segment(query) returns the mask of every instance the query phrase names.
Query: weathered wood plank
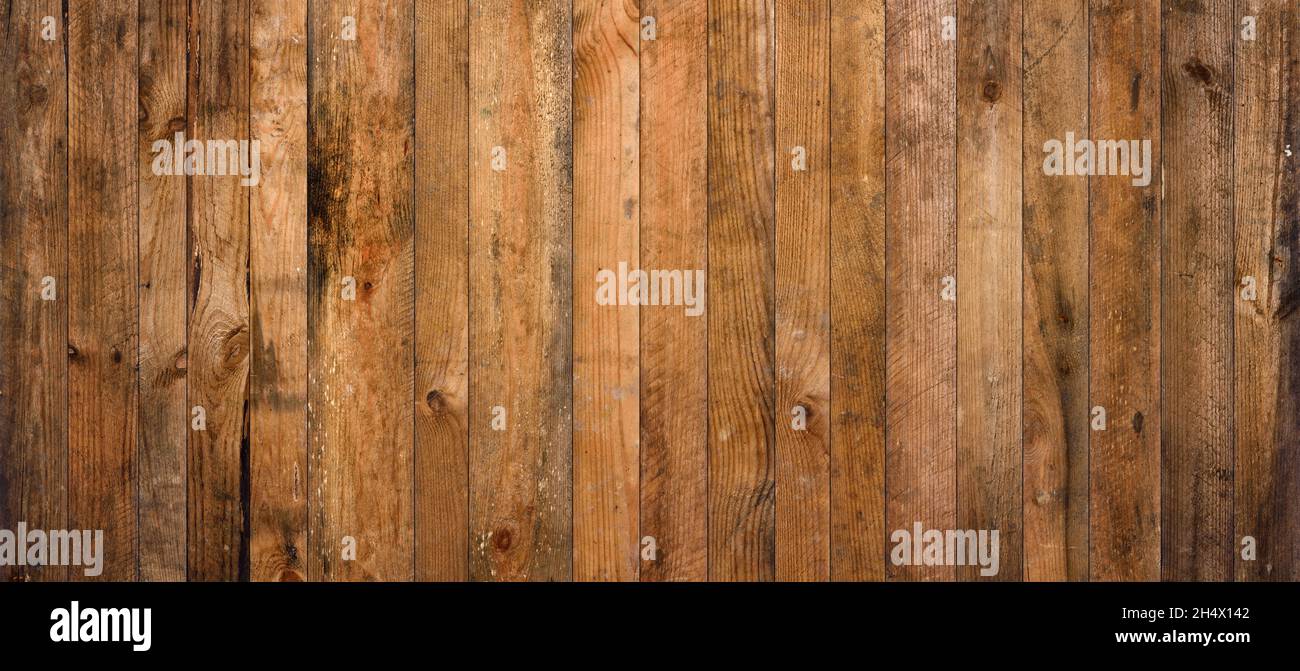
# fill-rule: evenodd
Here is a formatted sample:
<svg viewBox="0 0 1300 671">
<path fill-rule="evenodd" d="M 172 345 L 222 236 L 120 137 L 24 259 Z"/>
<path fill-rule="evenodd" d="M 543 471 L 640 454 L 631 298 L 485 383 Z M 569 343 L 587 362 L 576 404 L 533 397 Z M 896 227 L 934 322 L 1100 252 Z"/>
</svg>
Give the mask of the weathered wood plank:
<svg viewBox="0 0 1300 671">
<path fill-rule="evenodd" d="M 1023 563 L 1021 422 L 1023 397 L 1022 344 L 1022 200 L 1022 0 L 962 0 L 958 3 L 957 228 L 958 307 L 957 314 L 957 529 L 999 531 L 999 564 L 995 576 L 984 576 L 985 566 L 969 565 L 957 568 L 959 579 L 1021 580 Z"/>
<path fill-rule="evenodd" d="M 5 149 L 0 161 L 0 528 L 16 532 L 21 521 L 34 529 L 67 528 L 67 431 L 68 257 L 66 32 L 60 3 L 52 0 L 18 3 L 7 12 L 0 52 L 0 142 Z M 63 567 L 0 566 L 0 582 L 32 579 L 63 580 L 68 572 Z"/>
<path fill-rule="evenodd" d="M 831 365 L 831 579 L 848 581 L 883 580 L 885 558 L 884 499 L 885 351 L 885 62 L 885 0 L 831 3 L 830 147 Z"/>
<path fill-rule="evenodd" d="M 1300 10 L 1286 0 L 1242 0 L 1234 17 L 1236 113 L 1234 127 L 1236 276 L 1235 351 L 1235 536 L 1232 540 L 1236 580 L 1300 580 L 1300 456 L 1300 308 L 1300 183 L 1294 155 L 1300 147 Z M 1255 17 L 1255 41 L 1241 40 L 1241 17 Z M 1254 540 L 1254 559 L 1241 555 L 1245 536 Z"/>
<path fill-rule="evenodd" d="M 1160 203 L 1160 3 L 1156 0 L 1092 0 L 1090 7 L 1091 43 L 1090 92 L 1091 140 L 1150 141 L 1150 184 L 1135 187 L 1132 174 L 1099 175 L 1089 178 L 1091 218 L 1090 327 L 1090 406 L 1104 408 L 1107 427 L 1090 433 L 1090 574 L 1096 580 L 1158 580 L 1160 573 Z"/>
<path fill-rule="evenodd" d="M 413 190 L 414 96 L 413 0 L 338 3 L 319 0 L 309 3 L 308 90 L 308 377 L 310 552 L 308 568 L 312 580 L 410 580 L 413 576 L 413 406 L 414 194 Z M 355 28 L 354 40 L 343 39 L 348 28 Z M 355 547 L 355 560 L 346 559 L 349 547 Z"/>
<path fill-rule="evenodd" d="M 641 526 L 643 535 L 655 539 L 655 559 L 642 558 L 640 579 L 648 581 L 699 581 L 707 579 L 708 435 L 707 377 L 708 309 L 692 316 L 682 307 L 647 308 L 641 312 Z M 640 256 L 642 268 L 706 272 L 708 260 L 707 91 L 707 0 L 642 0 L 642 14 L 655 20 L 655 39 L 641 41 Z M 694 287 L 700 301 L 704 301 L 705 286 Z"/>
<path fill-rule="evenodd" d="M 573 5 L 573 274 L 573 376 L 574 579 L 636 581 L 639 567 L 640 395 L 639 312 L 675 308 L 604 304 L 597 300 L 598 276 L 618 275 L 621 263 L 631 270 L 639 268 L 639 11 L 635 0 L 577 0 Z M 642 293 L 652 287 L 637 285 Z"/>
<path fill-rule="evenodd" d="M 830 12 L 828 0 L 778 0 L 775 13 L 776 43 L 776 241 L 775 331 L 776 375 L 776 579 L 786 581 L 828 580 L 830 572 L 830 256 L 829 200 Z"/>
<path fill-rule="evenodd" d="M 250 60 L 251 64 L 250 105 L 251 138 L 261 142 L 262 183 L 252 192 L 250 205 L 251 257 L 250 501 L 250 579 L 257 581 L 298 581 L 306 578 L 308 509 L 307 412 L 307 8 L 307 0 L 250 0 Z"/>
<path fill-rule="evenodd" d="M 477 580 L 568 580 L 572 575 L 572 224 L 572 53 L 570 8 L 536 0 L 478 0 L 470 16 L 470 371 L 470 576 Z"/>
<path fill-rule="evenodd" d="M 186 404 L 188 363 L 187 180 L 183 175 L 155 174 L 154 161 L 161 155 L 154 143 L 172 143 L 177 133 L 187 133 L 187 54 L 189 3 L 185 0 L 151 0 L 139 4 L 139 214 L 139 385 L 139 461 L 140 579 L 155 581 L 183 581 L 187 574 L 187 451 L 190 411 Z"/>
<path fill-rule="evenodd" d="M 1088 184 L 1085 177 L 1067 178 L 1046 175 L 1042 168 L 1045 143 L 1063 140 L 1069 131 L 1081 137 L 1089 136 L 1089 9 L 1087 0 L 1029 0 L 1024 3 L 1024 138 L 1024 197 L 1023 448 L 1024 579 L 1034 581 L 1086 580 L 1088 576 L 1088 443 L 1089 299 L 1088 276 Z"/>
<path fill-rule="evenodd" d="M 1161 443 L 1162 579 L 1179 581 L 1228 579 L 1232 576 L 1233 420 L 1233 82 L 1234 0 L 1208 0 L 1194 4 L 1172 2 L 1164 6 L 1162 82 L 1162 150 L 1165 161 L 1162 201 L 1163 226 L 1161 316 Z"/>
<path fill-rule="evenodd" d="M 954 1 L 904 0 L 889 3 L 886 19 L 886 178 L 887 182 L 886 291 L 886 532 L 891 536 L 901 530 L 911 534 L 917 522 L 925 529 L 952 530 L 956 522 L 956 307 L 942 295 L 956 274 L 956 232 L 955 223 L 956 81 L 955 42 L 943 40 L 944 18 L 956 16 Z M 952 567 L 896 564 L 891 560 L 885 569 L 889 579 L 952 580 Z"/>
<path fill-rule="evenodd" d="M 415 447 L 416 489 L 415 527 L 416 579 L 423 581 L 468 580 L 468 478 L 468 202 L 468 76 L 468 0 L 418 0 L 416 7 L 416 278 Z"/>
<path fill-rule="evenodd" d="M 203 161 L 203 172 L 189 177 L 190 301 L 188 380 L 190 406 L 203 409 L 206 427 L 199 429 L 191 424 L 188 457 L 188 567 L 191 580 L 233 580 L 247 575 L 246 500 L 248 437 L 249 281 L 249 193 L 237 171 L 217 174 L 210 150 Z M 189 46 L 193 66 L 188 70 L 189 138 L 208 145 L 247 140 L 249 129 L 248 4 L 239 2 L 192 2 Z"/>
<path fill-rule="evenodd" d="M 68 48 L 68 375 L 68 528 L 103 530 L 102 580 L 131 580 L 137 577 L 137 375 L 138 245 L 137 232 L 138 22 L 137 3 L 129 0 L 108 0 L 92 3 L 69 3 L 67 20 Z M 81 579 L 82 573 L 70 570 L 68 578 Z"/>
<path fill-rule="evenodd" d="M 774 4 L 768 1 L 716 0 L 709 3 L 708 131 L 709 219 L 708 258 L 709 578 L 715 580 L 772 580 L 775 574 L 774 283 L 775 279 L 774 88 Z"/>
</svg>

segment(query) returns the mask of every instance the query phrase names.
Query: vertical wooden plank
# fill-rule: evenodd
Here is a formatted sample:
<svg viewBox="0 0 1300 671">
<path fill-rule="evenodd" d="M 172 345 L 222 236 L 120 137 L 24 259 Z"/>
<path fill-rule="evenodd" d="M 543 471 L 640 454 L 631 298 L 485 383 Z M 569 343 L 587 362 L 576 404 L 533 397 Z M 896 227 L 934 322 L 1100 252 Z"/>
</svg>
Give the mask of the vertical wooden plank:
<svg viewBox="0 0 1300 671">
<path fill-rule="evenodd" d="M 1087 580 L 1088 576 L 1089 313 L 1088 294 L 1088 183 L 1086 178 L 1050 176 L 1043 173 L 1044 146 L 1053 140 L 1063 141 L 1069 131 L 1080 137 L 1089 136 L 1089 12 L 1087 0 L 1028 0 L 1023 4 L 1024 76 L 1023 332 L 1024 369 L 1023 452 L 1024 578 L 1033 581 Z"/>
<path fill-rule="evenodd" d="M 132 0 L 109 0 L 93 3 L 69 3 L 67 22 L 68 44 L 68 318 L 68 528 L 104 530 L 102 580 L 133 580 L 137 575 L 137 311 L 138 307 L 137 172 L 137 3 Z M 81 579 L 81 572 L 69 571 L 69 578 Z"/>
<path fill-rule="evenodd" d="M 957 362 L 957 528 L 999 531 L 999 566 L 995 576 L 983 576 L 984 566 L 968 565 L 956 569 L 961 579 L 1022 580 L 1022 462 L 1021 423 L 1023 396 L 1022 361 L 1022 93 L 1021 0 L 961 0 L 958 7 L 957 224 L 958 311 Z"/>
<path fill-rule="evenodd" d="M 1090 325 L 1090 406 L 1104 408 L 1107 428 L 1090 432 L 1090 573 L 1097 580 L 1158 580 L 1160 575 L 1160 416 L 1159 412 L 1160 210 L 1160 8 L 1158 0 L 1092 0 L 1090 7 L 1092 65 L 1090 69 L 1090 115 L 1093 140 L 1151 141 L 1151 183 L 1135 187 L 1132 175 L 1106 175 L 1089 177 L 1091 218 Z"/>
<path fill-rule="evenodd" d="M 413 263 L 414 23 L 412 0 L 329 2 L 318 0 L 308 4 L 308 379 L 310 547 L 309 576 L 314 580 L 410 580 L 413 576 L 413 307 L 414 280 Z M 355 40 L 344 39 L 345 17 L 355 30 Z M 342 559 L 354 542 L 355 560 Z"/>
<path fill-rule="evenodd" d="M 67 325 L 68 313 L 67 254 L 67 94 L 64 17 L 59 1 L 17 3 L 7 13 L 0 53 L 0 119 L 0 145 L 6 148 L 0 163 L 0 445 L 0 528 L 16 531 L 20 521 L 32 528 L 55 529 L 67 528 Z M 62 580 L 68 573 L 62 567 L 0 566 L 0 581 L 37 579 Z"/>
<path fill-rule="evenodd" d="M 568 580 L 572 575 L 572 311 L 571 8 L 537 0 L 476 0 L 470 18 L 470 220 L 470 329 L 471 364 L 470 387 L 471 578 L 478 580 Z"/>
<path fill-rule="evenodd" d="M 250 382 L 250 579 L 258 581 L 298 581 L 306 578 L 308 494 L 306 405 L 307 397 L 307 0 L 250 0 L 250 118 L 252 139 L 260 141 L 263 175 L 250 200 L 252 360 Z"/>
<path fill-rule="evenodd" d="M 249 247 L 249 191 L 239 174 L 213 174 L 212 152 L 205 152 L 204 173 L 190 176 L 190 310 L 188 371 L 189 405 L 204 409 L 206 428 L 190 427 L 188 482 L 188 555 L 189 577 L 194 580 L 233 580 L 247 575 L 246 500 L 246 461 L 248 457 Z M 249 133 L 248 3 L 191 0 L 190 49 L 193 66 L 189 70 L 189 138 L 205 144 L 247 140 Z"/>
<path fill-rule="evenodd" d="M 1233 146 L 1233 0 L 1209 0 L 1193 4 L 1173 2 L 1164 5 L 1162 84 L 1162 149 L 1168 168 L 1164 171 L 1161 348 L 1162 541 L 1161 562 L 1163 580 L 1228 580 L 1232 574 L 1233 420 Z"/>
<path fill-rule="evenodd" d="M 709 4 L 708 172 L 709 176 L 708 302 L 709 506 L 709 578 L 715 580 L 771 580 L 775 574 L 774 334 L 775 196 L 774 173 L 774 23 L 772 1 L 712 0 Z"/>
<path fill-rule="evenodd" d="M 637 580 L 639 563 L 639 311 L 636 305 L 601 305 L 597 300 L 598 274 L 619 273 L 620 262 L 633 271 L 639 268 L 639 11 L 635 0 L 577 0 L 573 5 L 573 273 L 573 376 L 574 579 L 579 580 Z M 684 309 L 672 305 L 644 307 L 644 311 Z M 638 286 L 643 293 L 651 286 Z"/>
<path fill-rule="evenodd" d="M 416 489 L 415 526 L 416 579 L 422 581 L 468 580 L 468 276 L 468 14 L 469 0 L 419 0 L 416 5 L 416 214 L 415 465 Z"/>
<path fill-rule="evenodd" d="M 154 174 L 155 143 L 172 143 L 176 133 L 187 133 L 187 0 L 150 0 L 139 4 L 139 202 L 139 316 L 140 342 L 139 463 L 140 579 L 154 581 L 177 581 L 186 579 L 187 523 L 187 444 L 190 413 L 187 400 L 187 179 L 182 175 Z"/>
<path fill-rule="evenodd" d="M 641 534 L 656 539 L 655 559 L 641 561 L 641 580 L 668 581 L 699 581 L 707 579 L 708 434 L 707 376 L 708 312 L 692 316 L 678 308 L 644 309 L 641 314 Z M 641 145 L 640 256 L 642 268 L 707 270 L 708 177 L 707 160 L 708 55 L 707 0 L 642 0 L 642 15 L 655 19 L 655 39 L 641 41 Z"/>
<path fill-rule="evenodd" d="M 1236 296 L 1235 341 L 1235 532 L 1232 538 L 1236 580 L 1300 580 L 1300 483 L 1300 325 L 1300 183 L 1294 155 L 1300 147 L 1300 11 L 1286 0 L 1242 0 L 1233 19 L 1236 56 L 1235 180 Z M 1246 16 L 1255 17 L 1256 40 L 1243 40 L 1241 21 Z M 1248 536 L 1254 540 L 1256 556 L 1250 561 L 1240 556 L 1242 540 Z M 1254 293 L 1242 293 L 1253 285 Z"/>
<path fill-rule="evenodd" d="M 886 416 L 886 533 L 891 536 L 901 530 L 911 534 L 917 522 L 925 529 L 955 529 L 956 307 L 942 296 L 946 280 L 956 276 L 955 189 L 956 44 L 942 38 L 944 18 L 956 16 L 954 1 L 898 0 L 888 3 L 886 22 L 886 177 L 887 181 L 886 296 L 887 397 Z M 955 575 L 951 567 L 894 564 L 885 565 L 888 579 L 951 580 Z"/>
<path fill-rule="evenodd" d="M 826 0 L 777 0 L 775 13 L 776 119 L 777 170 L 776 175 L 776 389 L 776 579 L 786 581 L 828 580 L 830 571 L 830 448 L 829 160 L 830 6 Z"/>
<path fill-rule="evenodd" d="M 885 0 L 857 0 L 831 3 L 830 145 L 831 365 L 831 579 L 851 581 L 883 580 L 885 558 L 884 496 L 885 356 Z"/>
</svg>

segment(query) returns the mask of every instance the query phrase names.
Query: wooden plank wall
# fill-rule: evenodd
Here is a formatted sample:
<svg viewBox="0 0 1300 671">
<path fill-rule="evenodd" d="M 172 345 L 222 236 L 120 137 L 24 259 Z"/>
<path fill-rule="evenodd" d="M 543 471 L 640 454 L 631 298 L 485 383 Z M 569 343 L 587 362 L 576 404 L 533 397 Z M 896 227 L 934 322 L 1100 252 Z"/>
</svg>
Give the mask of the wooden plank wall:
<svg viewBox="0 0 1300 671">
<path fill-rule="evenodd" d="M 682 580 L 1300 580 L 1300 187 L 1294 163 L 1300 148 L 1300 9 L 1283 0 L 572 0 L 238 0 L 29 1 L 5 14 L 0 82 L 0 545 L 17 528 L 104 530 L 103 573 L 0 560 L 0 580 Z M 997 530 L 998 572 L 910 555 L 937 531 Z M 213 153 L 244 142 L 258 159 L 253 184 L 235 156 L 220 169 Z"/>
</svg>

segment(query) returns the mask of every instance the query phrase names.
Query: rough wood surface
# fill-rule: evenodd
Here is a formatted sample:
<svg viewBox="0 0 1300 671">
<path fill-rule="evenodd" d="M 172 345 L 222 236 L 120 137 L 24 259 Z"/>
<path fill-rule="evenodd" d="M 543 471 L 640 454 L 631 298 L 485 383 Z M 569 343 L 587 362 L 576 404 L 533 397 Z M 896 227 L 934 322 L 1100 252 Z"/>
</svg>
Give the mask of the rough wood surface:
<svg viewBox="0 0 1300 671">
<path fill-rule="evenodd" d="M 313 0 L 308 9 L 308 318 L 310 555 L 308 569 L 312 580 L 409 580 L 413 578 L 413 489 L 414 191 L 414 41 L 413 0 L 340 3 Z M 344 40 L 345 16 L 355 26 L 355 40 Z"/>
<path fill-rule="evenodd" d="M 67 525 L 68 411 L 67 405 L 68 283 L 67 137 L 68 125 L 65 19 L 58 1 L 20 3 L 7 14 L 0 46 L 0 60 L 7 65 L 0 72 L 0 142 L 6 149 L 0 161 L 0 529 L 15 531 L 20 521 L 39 529 L 63 528 Z M 62 567 L 0 566 L 0 580 L 63 580 L 67 574 Z M 53 41 L 42 38 L 45 17 L 53 18 Z"/>
<path fill-rule="evenodd" d="M 566 580 L 573 576 L 572 407 L 572 198 L 572 41 L 569 8 L 535 0 L 476 0 L 470 19 L 470 416 L 470 578 L 477 580 Z"/>
<path fill-rule="evenodd" d="M 956 302 L 943 299 L 944 284 L 956 277 L 956 44 L 942 38 L 944 17 L 953 17 L 957 6 L 953 1 L 907 0 L 888 4 L 886 18 L 886 273 L 886 446 L 884 470 L 887 538 L 900 529 L 911 533 L 917 522 L 925 529 L 955 529 L 956 518 Z M 952 580 L 955 576 L 952 566 L 897 565 L 891 561 L 886 566 L 886 578 L 906 580 Z"/>
</svg>

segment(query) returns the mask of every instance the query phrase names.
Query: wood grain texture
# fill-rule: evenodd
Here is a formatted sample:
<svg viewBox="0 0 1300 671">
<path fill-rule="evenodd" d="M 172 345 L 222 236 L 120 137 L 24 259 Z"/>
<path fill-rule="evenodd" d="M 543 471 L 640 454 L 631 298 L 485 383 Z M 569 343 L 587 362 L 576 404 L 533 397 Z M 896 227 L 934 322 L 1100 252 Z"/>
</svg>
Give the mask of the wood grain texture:
<svg viewBox="0 0 1300 671">
<path fill-rule="evenodd" d="M 886 532 L 889 537 L 901 529 L 911 533 L 916 522 L 926 529 L 954 529 L 956 522 L 956 305 L 941 297 L 945 277 L 956 277 L 955 167 L 956 151 L 956 43 L 942 39 L 943 18 L 955 16 L 954 1 L 902 0 L 888 3 L 886 18 L 886 215 L 889 228 L 886 238 L 886 441 L 885 468 Z M 886 564 L 886 578 L 904 580 L 952 580 L 955 571 L 949 566 L 894 565 Z"/>
<path fill-rule="evenodd" d="M 388 0 L 381 2 L 310 2 L 308 10 L 308 314 L 310 554 L 308 568 L 312 580 L 410 580 L 413 576 L 413 473 L 414 209 L 414 21 L 412 0 Z M 355 41 L 343 40 L 344 16 L 355 20 Z M 355 300 L 344 300 L 345 277 L 355 280 Z M 343 560 L 349 539 L 355 542 L 355 560 Z"/>
<path fill-rule="evenodd" d="M 1235 209 L 1235 477 L 1233 549 L 1237 581 L 1300 581 L 1300 480 L 1300 309 L 1300 179 L 1296 171 L 1296 148 L 1300 148 L 1300 13 L 1292 3 L 1277 0 L 1245 0 L 1237 3 L 1237 14 L 1256 17 L 1257 40 L 1240 40 L 1240 24 L 1233 34 L 1236 44 L 1234 95 L 1237 101 L 1234 123 Z M 1256 554 L 1252 561 L 1241 556 L 1243 538 L 1254 538 Z M 1246 300 L 1242 292 L 1247 277 L 1256 280 L 1255 300 Z"/>
<path fill-rule="evenodd" d="M 307 0 L 250 0 L 250 137 L 261 143 L 262 181 L 250 194 L 251 369 L 250 386 L 249 525 L 250 579 L 257 581 L 298 581 L 306 579 L 308 550 L 307 373 Z"/>
<path fill-rule="evenodd" d="M 776 39 L 776 146 L 779 156 L 776 175 L 776 275 L 775 294 L 776 410 L 776 579 L 786 581 L 829 580 L 830 571 L 830 327 L 830 139 L 829 135 L 830 35 L 831 8 L 827 0 L 777 0 L 775 13 Z"/>
<path fill-rule="evenodd" d="M 138 3 L 122 0 L 92 3 L 69 3 L 67 20 L 68 108 L 68 463 L 68 528 L 104 530 L 102 580 L 132 580 L 138 576 L 137 458 L 138 250 L 137 230 Z M 69 571 L 69 579 L 83 579 L 82 572 Z"/>
<path fill-rule="evenodd" d="M 67 331 L 68 325 L 67 99 L 65 19 L 59 1 L 21 3 L 6 14 L 0 58 L 6 65 L 0 72 L 0 145 L 6 148 L 0 163 L 0 447 L 0 528 L 16 532 L 20 521 L 35 529 L 66 528 L 67 519 Z M 7 565 L 0 568 L 0 582 L 16 580 L 63 580 L 68 573 L 61 567 Z M 52 40 L 43 39 L 44 17 L 53 17 Z"/>
<path fill-rule="evenodd" d="M 1129 1 L 1093 0 L 1090 6 L 1091 33 L 1090 110 L 1092 139 L 1151 141 L 1151 182 L 1146 187 L 1136 187 L 1128 174 L 1089 177 L 1091 217 L 1090 264 L 1090 406 L 1105 408 L 1106 429 L 1090 431 L 1090 575 L 1095 580 L 1158 580 L 1160 575 L 1160 224 L 1160 3 L 1154 0 Z"/>
<path fill-rule="evenodd" d="M 1232 575 L 1233 419 L 1233 89 L 1234 0 L 1212 0 L 1196 3 L 1172 2 L 1164 5 L 1162 81 L 1162 150 L 1164 158 L 1161 333 L 1162 577 L 1169 580 L 1225 580 Z"/>
<path fill-rule="evenodd" d="M 656 19 L 656 40 L 641 42 L 640 255 L 642 268 L 708 270 L 708 176 L 707 171 L 708 43 L 707 0 L 642 0 L 642 15 Z M 643 581 L 699 581 L 707 579 L 708 441 L 707 372 L 708 312 L 690 317 L 679 307 L 642 310 L 640 331 L 641 359 L 641 534 L 656 539 L 655 559 L 642 558 L 640 576 Z"/>
<path fill-rule="evenodd" d="M 188 404 L 188 278 L 186 253 L 188 237 L 188 180 L 182 175 L 154 174 L 155 142 L 172 143 L 176 133 L 187 133 L 187 59 L 189 4 L 186 0 L 154 0 L 139 3 L 139 126 L 138 130 L 139 220 L 139 470 L 140 579 L 175 582 L 187 576 L 187 452 L 190 411 Z"/>
<path fill-rule="evenodd" d="M 708 142 L 709 205 L 708 278 L 709 558 L 710 580 L 772 580 L 775 576 L 774 280 L 775 261 L 774 9 L 770 1 L 715 0 L 709 3 Z"/>
<path fill-rule="evenodd" d="M 1023 189 L 1024 263 L 1023 372 L 1024 379 L 1023 454 L 1024 579 L 1035 581 L 1088 580 L 1089 436 L 1088 372 L 1089 368 L 1089 208 L 1088 179 L 1048 176 L 1042 169 L 1045 144 L 1072 132 L 1081 137 L 1089 136 L 1089 0 L 1025 0 L 1023 7 L 1023 111 L 1024 180 Z"/>
<path fill-rule="evenodd" d="M 960 579 L 1021 580 L 1023 563 L 1021 422 L 1023 398 L 1022 355 L 1022 151 L 1022 0 L 958 1 L 957 192 L 956 201 L 958 310 L 957 315 L 957 528 L 999 531 L 1000 560 L 997 574 L 985 577 L 977 565 L 960 566 L 956 572 Z"/>
<path fill-rule="evenodd" d="M 598 272 L 619 272 L 620 262 L 633 271 L 639 267 L 639 126 L 640 120 L 639 11 L 635 0 L 577 0 L 573 6 L 573 443 L 573 567 L 575 580 L 637 580 L 639 566 L 640 404 L 639 311 L 678 308 L 670 306 L 602 305 L 596 301 Z"/>
<path fill-rule="evenodd" d="M 203 167 L 209 173 L 190 176 L 189 241 L 189 323 L 188 374 L 189 405 L 204 409 L 207 426 L 200 430 L 191 426 L 188 455 L 188 571 L 192 580 L 234 580 L 248 573 L 246 508 L 249 390 L 249 193 L 239 174 L 214 174 L 209 151 Z M 189 50 L 194 64 L 188 71 L 189 137 L 205 144 L 244 140 L 249 134 L 248 2 L 191 1 Z"/>
<path fill-rule="evenodd" d="M 569 8 L 535 0 L 476 0 L 470 19 L 470 371 L 470 576 L 476 580 L 568 580 L 572 575 L 572 257 L 572 34 Z M 493 170 L 494 147 L 504 149 L 502 171 Z M 504 429 L 493 429 L 494 407 L 504 411 Z"/>
<path fill-rule="evenodd" d="M 416 296 L 415 471 L 416 483 L 415 526 L 416 580 L 466 580 L 469 574 L 468 481 L 468 277 L 469 193 L 468 162 L 468 42 L 469 0 L 419 0 L 416 4 L 416 159 Z"/>
<path fill-rule="evenodd" d="M 884 0 L 856 0 L 831 3 L 830 50 L 830 320 L 831 580 L 851 581 L 884 579 L 885 546 L 884 542 L 885 312 L 885 4 Z"/>
<path fill-rule="evenodd" d="M 1300 10 L 1284 0 L 296 0 L 33 0 L 11 3 L 0 31 L 0 330 L 0 532 L 36 527 L 104 530 L 104 580 L 760 581 L 765 580 L 1300 580 L 1300 297 L 1300 184 L 1293 155 L 1300 150 Z M 917 527 L 930 532 L 999 531 L 999 570 L 895 556 Z M 157 152 L 181 133 L 204 156 L 195 174 L 160 174 Z M 256 141 L 258 183 L 206 159 Z M 80 567 L 2 566 L 0 580 L 85 579 Z M 618 272 L 648 274 L 619 306 L 599 291 Z M 1071 147 L 1067 174 L 1053 174 L 1053 142 L 1093 143 L 1090 165 Z M 1133 155 L 1149 174 L 1113 164 Z"/>
</svg>

